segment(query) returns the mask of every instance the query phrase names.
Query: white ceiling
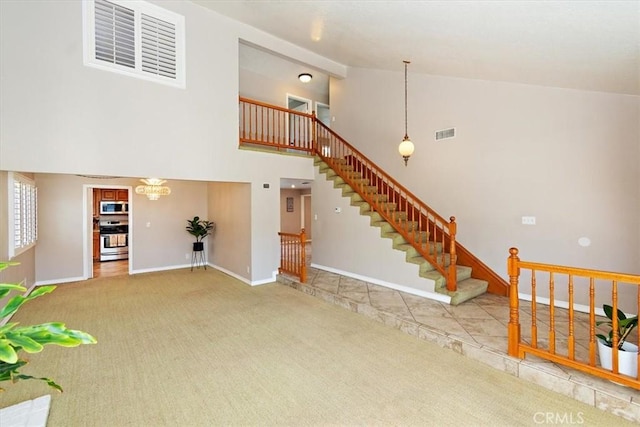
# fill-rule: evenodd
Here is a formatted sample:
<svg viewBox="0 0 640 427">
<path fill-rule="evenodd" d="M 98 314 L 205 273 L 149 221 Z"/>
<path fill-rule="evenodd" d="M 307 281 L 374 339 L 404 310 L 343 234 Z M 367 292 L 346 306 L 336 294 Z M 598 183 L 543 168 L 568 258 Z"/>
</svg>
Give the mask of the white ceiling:
<svg viewBox="0 0 640 427">
<path fill-rule="evenodd" d="M 443 1 L 327 0 L 305 1 L 247 0 L 195 0 L 199 4 L 347 66 L 402 71 L 404 59 L 411 61 L 410 72 L 467 78 L 522 83 L 557 87 L 640 95 L 640 0 L 622 1 Z"/>
</svg>

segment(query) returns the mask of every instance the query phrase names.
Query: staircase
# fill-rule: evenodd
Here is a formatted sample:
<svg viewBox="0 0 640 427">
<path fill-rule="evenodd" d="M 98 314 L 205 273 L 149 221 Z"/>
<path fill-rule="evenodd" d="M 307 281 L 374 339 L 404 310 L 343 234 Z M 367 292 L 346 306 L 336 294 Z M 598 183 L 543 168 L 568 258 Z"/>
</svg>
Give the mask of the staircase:
<svg viewBox="0 0 640 427">
<path fill-rule="evenodd" d="M 393 249 L 404 251 L 406 255 L 406 262 L 419 265 L 419 276 L 433 283 L 433 292 L 450 296 L 450 305 L 457 305 L 485 293 L 488 287 L 488 281 L 477 279 L 471 277 L 472 271 L 471 267 L 456 265 L 457 279 L 457 288 L 454 292 L 447 290 L 445 277 L 416 250 L 400 233 L 365 201 L 361 195 L 357 192 L 334 170 L 318 156 L 314 157 L 314 165 L 318 167 L 320 173 L 325 175 L 326 179 L 333 181 L 334 188 L 341 189 L 343 197 L 349 197 L 351 205 L 359 208 L 361 215 L 370 216 L 370 225 L 380 228 L 381 237 L 391 239 Z M 362 177 L 361 173 L 353 170 L 353 166 L 345 163 L 336 162 L 343 173 L 347 175 L 354 182 L 365 184 L 370 197 L 383 205 L 385 209 L 392 211 L 394 218 L 401 220 L 404 228 L 408 230 L 415 230 L 418 225 L 416 221 L 407 221 L 408 213 L 398 210 L 396 204 L 387 202 L 387 195 L 378 193 L 377 187 L 368 185 L 367 179 Z M 449 254 L 443 252 L 443 245 L 438 242 L 429 242 L 431 254 L 435 253 L 439 256 L 445 256 L 445 266 L 449 266 Z M 418 231 L 418 238 L 424 243 L 429 241 L 429 233 L 425 231 Z"/>
<path fill-rule="evenodd" d="M 239 101 L 239 145 L 248 148 L 261 147 L 274 152 L 283 152 L 314 157 L 315 164 L 328 180 L 332 180 L 334 188 L 340 188 L 343 196 L 350 198 L 351 205 L 359 207 L 361 215 L 369 215 L 371 226 L 379 227 L 381 236 L 391 240 L 393 248 L 405 252 L 406 262 L 419 265 L 419 274 L 429 292 L 443 294 L 442 299 L 456 305 L 487 292 L 504 296 L 508 295 L 509 284 L 456 240 L 457 224 L 454 217 L 444 218 L 345 140 L 318 120 L 314 114 L 303 113 L 241 97 Z M 416 281 L 422 288 L 421 280 Z"/>
</svg>

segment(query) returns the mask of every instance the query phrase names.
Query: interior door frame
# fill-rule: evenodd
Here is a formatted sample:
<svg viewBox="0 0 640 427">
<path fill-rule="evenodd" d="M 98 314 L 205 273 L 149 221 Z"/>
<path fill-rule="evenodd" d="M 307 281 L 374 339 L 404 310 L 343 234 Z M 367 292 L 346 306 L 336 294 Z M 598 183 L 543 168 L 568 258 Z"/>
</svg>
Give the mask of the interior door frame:
<svg viewBox="0 0 640 427">
<path fill-rule="evenodd" d="M 128 189 L 128 207 L 129 205 L 128 220 L 130 225 L 133 223 L 133 199 L 132 195 L 133 187 L 131 186 L 112 184 L 83 184 L 83 276 L 84 280 L 93 278 L 93 218 L 92 214 L 93 206 L 93 189 Z M 128 247 L 129 251 L 128 260 L 128 274 L 131 275 L 133 268 L 133 239 L 131 233 L 131 226 L 130 226 L 128 236 Z"/>
<path fill-rule="evenodd" d="M 292 100 L 300 102 L 306 105 L 306 111 L 301 111 L 310 115 L 311 109 L 313 105 L 313 100 L 289 93 L 286 93 L 285 108 L 289 109 L 289 101 Z M 286 140 L 289 144 L 289 137 L 290 117 L 286 121 Z"/>
</svg>

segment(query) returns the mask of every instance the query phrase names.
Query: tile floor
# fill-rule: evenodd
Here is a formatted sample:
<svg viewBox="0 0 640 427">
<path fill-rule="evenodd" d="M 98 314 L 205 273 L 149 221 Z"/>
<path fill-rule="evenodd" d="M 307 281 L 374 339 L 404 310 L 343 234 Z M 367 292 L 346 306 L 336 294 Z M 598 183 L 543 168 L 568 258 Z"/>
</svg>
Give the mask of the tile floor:
<svg viewBox="0 0 640 427">
<path fill-rule="evenodd" d="M 521 360 L 507 355 L 507 326 L 509 318 L 508 298 L 486 294 L 457 306 L 453 306 L 314 268 L 309 268 L 307 283 L 301 283 L 295 278 L 284 275 L 278 275 L 278 282 L 376 320 L 415 336 L 433 342 L 515 376 L 522 378 L 633 421 L 640 422 L 640 392 L 531 356 Z M 568 332 L 568 318 L 566 310 L 556 309 L 556 349 L 558 353 L 565 352 Z M 588 355 L 588 329 L 576 323 L 576 358 L 585 360 Z M 548 309 L 538 306 L 538 346 L 546 346 L 548 342 Z M 521 301 L 521 326 L 523 339 L 530 339 L 530 303 Z M 588 322 L 588 314 L 578 313 L 576 319 Z"/>
</svg>

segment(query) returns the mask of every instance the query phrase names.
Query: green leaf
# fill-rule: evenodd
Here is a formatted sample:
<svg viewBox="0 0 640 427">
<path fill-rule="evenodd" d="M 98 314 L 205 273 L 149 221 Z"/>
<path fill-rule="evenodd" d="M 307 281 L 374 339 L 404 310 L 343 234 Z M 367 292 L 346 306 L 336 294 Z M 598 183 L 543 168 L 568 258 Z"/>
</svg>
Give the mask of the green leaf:
<svg viewBox="0 0 640 427">
<path fill-rule="evenodd" d="M 0 298 L 2 298 L 8 294 L 12 291 L 15 291 L 22 292 L 26 291 L 26 288 L 20 285 L 16 284 L 4 283 L 0 283 Z"/>
<path fill-rule="evenodd" d="M 49 386 L 59 391 L 59 392 L 63 392 L 63 389 L 56 383 L 52 380 L 48 378 L 41 378 L 30 376 L 31 375 L 18 374 L 11 377 L 14 382 L 18 380 L 23 380 L 32 379 L 45 381 Z"/>
<path fill-rule="evenodd" d="M 0 337 L 19 323 L 15 322 L 12 322 L 14 323 L 8 323 L 1 327 L 0 328 Z"/>
<path fill-rule="evenodd" d="M 0 339 L 0 361 L 8 363 L 16 363 L 18 359 L 17 354 L 14 348 L 9 342 L 8 340 L 4 339 Z"/>
<path fill-rule="evenodd" d="M 6 339 L 15 347 L 20 347 L 28 353 L 37 353 L 43 350 L 43 346 L 34 340 L 27 336 L 18 333 L 12 332 L 6 333 Z"/>
<path fill-rule="evenodd" d="M 97 342 L 95 338 L 85 332 L 67 329 L 64 324 L 55 322 L 38 325 L 29 326 L 17 329 L 17 332 L 27 336 L 37 342 L 44 345 L 49 344 L 53 344 L 65 347 L 74 347 L 83 344 L 89 344 Z"/>
</svg>

